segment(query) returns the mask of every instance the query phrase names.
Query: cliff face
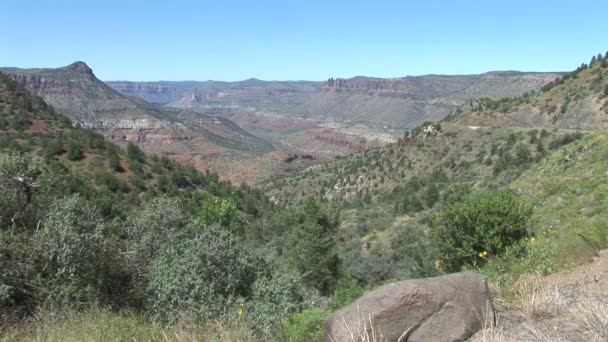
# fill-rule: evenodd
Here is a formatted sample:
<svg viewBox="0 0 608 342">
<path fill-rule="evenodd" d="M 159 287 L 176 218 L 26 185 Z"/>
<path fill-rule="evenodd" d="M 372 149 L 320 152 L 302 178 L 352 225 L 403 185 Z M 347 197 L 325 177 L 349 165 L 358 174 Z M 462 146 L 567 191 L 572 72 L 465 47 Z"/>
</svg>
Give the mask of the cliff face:
<svg viewBox="0 0 608 342">
<path fill-rule="evenodd" d="M 188 91 L 188 88 L 170 84 L 160 83 L 128 82 L 126 81 L 120 81 L 116 82 L 110 82 L 109 85 L 114 89 L 128 96 L 135 96 L 155 105 L 161 106 L 175 100 L 175 99 L 180 97 L 184 92 Z"/>
<path fill-rule="evenodd" d="M 144 101 L 127 97 L 96 78 L 92 70 L 84 62 L 77 62 L 65 67 L 54 69 L 24 69 L 8 68 L 0 69 L 35 94 L 42 97 L 48 102 L 75 122 L 103 133 L 108 139 L 116 141 L 130 140 L 138 142 L 146 149 L 161 152 L 207 153 L 205 151 L 240 150 L 251 152 L 273 150 L 269 144 L 249 134 L 227 119 L 219 119 L 207 115 L 175 109 L 155 107 Z M 145 87 L 149 90 L 156 89 L 162 93 L 164 87 Z"/>
<path fill-rule="evenodd" d="M 192 109 L 207 113 L 227 115 L 232 111 L 246 110 L 282 116 L 365 122 L 372 124 L 386 124 L 405 128 L 414 127 L 427 120 L 439 120 L 470 99 L 485 97 L 496 99 L 509 96 L 516 96 L 539 88 L 556 78 L 560 74 L 550 73 L 495 72 L 479 75 L 458 75 L 454 76 L 438 75 L 414 76 L 388 79 L 363 77 L 329 79 L 325 82 L 307 82 L 303 81 L 285 82 L 250 80 L 238 82 L 145 82 L 141 83 L 109 82 L 108 84 L 120 92 L 170 107 Z"/>
<path fill-rule="evenodd" d="M 387 123 L 398 127 L 413 128 L 427 120 L 434 121 L 440 120 L 470 99 L 486 97 L 496 99 L 520 95 L 533 90 L 537 90 L 545 84 L 555 79 L 560 74 L 552 73 L 524 73 L 511 72 L 507 73 L 491 73 L 479 75 L 447 76 L 433 75 L 386 79 L 359 77 L 348 79 L 329 79 L 324 83 L 323 91 L 310 99 L 309 103 L 312 113 L 352 120 L 361 120 L 379 123 Z"/>
</svg>

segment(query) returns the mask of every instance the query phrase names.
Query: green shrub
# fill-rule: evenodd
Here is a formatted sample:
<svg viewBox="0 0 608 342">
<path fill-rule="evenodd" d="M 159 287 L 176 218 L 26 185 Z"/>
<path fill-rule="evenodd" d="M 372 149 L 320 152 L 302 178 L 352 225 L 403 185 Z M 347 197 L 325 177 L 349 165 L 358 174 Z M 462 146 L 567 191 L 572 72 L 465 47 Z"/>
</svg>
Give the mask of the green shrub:
<svg viewBox="0 0 608 342">
<path fill-rule="evenodd" d="M 260 276 L 255 282 L 252 287 L 252 294 L 251 299 L 242 310 L 245 312 L 239 311 L 239 315 L 245 314 L 251 323 L 252 328 L 258 333 L 266 335 L 276 334 L 280 328 L 280 323 L 283 318 L 317 303 L 311 302 L 319 296 L 306 290 L 302 285 L 300 277 L 282 270 L 276 269 L 272 273 L 265 276 Z"/>
<path fill-rule="evenodd" d="M 124 225 L 127 235 L 128 260 L 131 267 L 138 273 L 146 273 L 152 260 L 159 256 L 166 247 L 168 243 L 174 239 L 183 238 L 188 238 L 187 233 L 184 228 L 187 222 L 187 216 L 175 200 L 163 199 L 158 198 L 146 203 L 132 211 Z"/>
<path fill-rule="evenodd" d="M 70 306 L 79 304 L 83 302 L 96 302 L 99 298 L 100 289 L 103 285 L 107 252 L 101 224 L 101 217 L 98 212 L 78 195 L 75 195 L 55 202 L 51 207 L 40 236 L 45 248 L 47 264 L 44 273 L 46 277 L 44 285 L 48 298 L 49 304 L 53 306 Z"/>
<path fill-rule="evenodd" d="M 283 340 L 293 342 L 307 342 L 324 341 L 323 328 L 325 320 L 329 314 L 329 311 L 320 309 L 310 309 L 299 313 L 295 314 L 282 322 L 282 336 Z"/>
<path fill-rule="evenodd" d="M 475 265 L 482 264 L 488 257 L 502 254 L 511 245 L 528 235 L 528 222 L 533 210 L 526 202 L 516 195 L 507 191 L 497 193 L 482 193 L 465 202 L 461 202 L 450 205 L 437 215 L 433 221 L 429 234 L 438 251 L 441 268 L 447 271 L 458 271 L 464 264 Z"/>
<path fill-rule="evenodd" d="M 331 299 L 332 301 L 332 308 L 337 309 L 347 305 L 353 302 L 365 293 L 365 289 L 358 285 L 354 279 L 350 278 L 344 278 L 339 281 Z"/>
<path fill-rule="evenodd" d="M 259 261 L 242 248 L 230 232 L 217 226 L 207 227 L 196 227 L 191 225 L 188 229 L 199 232 L 192 238 L 174 239 L 166 244 L 161 255 L 154 259 L 151 263 L 147 288 L 149 310 L 152 316 L 164 320 L 171 320 L 181 317 L 196 319 L 219 319 L 230 313 L 230 306 L 236 310 L 241 299 L 249 297 L 260 265 Z"/>
</svg>

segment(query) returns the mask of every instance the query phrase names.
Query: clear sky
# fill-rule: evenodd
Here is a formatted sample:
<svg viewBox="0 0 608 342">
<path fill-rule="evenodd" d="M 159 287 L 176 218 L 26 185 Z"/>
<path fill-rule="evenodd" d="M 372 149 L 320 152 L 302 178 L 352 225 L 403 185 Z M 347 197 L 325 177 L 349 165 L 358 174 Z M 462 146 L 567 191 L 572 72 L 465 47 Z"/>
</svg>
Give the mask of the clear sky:
<svg viewBox="0 0 608 342">
<path fill-rule="evenodd" d="M 100 79 L 107 80 L 240 80 L 252 77 L 269 80 L 324 80 L 330 77 L 349 77 L 359 75 L 386 77 L 427 74 L 458 74 L 479 73 L 492 70 L 551 71 L 569 71 L 599 52 L 608 50 L 608 1 L 582 0 L 444 0 L 395 1 L 239 0 L 190 1 L 172 0 L 98 0 L 0 0 L 0 66 L 37 67 L 59 67 L 80 59 L 89 64 Z"/>
</svg>

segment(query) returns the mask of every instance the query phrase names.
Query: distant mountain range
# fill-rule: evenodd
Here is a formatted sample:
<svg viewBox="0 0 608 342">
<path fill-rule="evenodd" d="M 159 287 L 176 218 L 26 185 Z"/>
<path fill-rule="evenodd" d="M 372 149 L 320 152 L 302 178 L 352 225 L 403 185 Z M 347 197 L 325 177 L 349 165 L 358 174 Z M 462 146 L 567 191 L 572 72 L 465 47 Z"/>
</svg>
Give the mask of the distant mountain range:
<svg viewBox="0 0 608 342">
<path fill-rule="evenodd" d="M 173 82 L 138 82 L 116 81 L 106 82 L 114 89 L 128 96 L 135 96 L 160 106 L 191 109 L 200 112 L 220 114 L 246 110 L 292 117 L 383 124 L 401 128 L 412 128 L 427 120 L 440 120 L 470 99 L 485 97 L 496 99 L 518 95 L 538 89 L 561 75 L 561 73 L 528 73 L 508 71 L 504 72 L 491 72 L 479 75 L 432 75 L 385 79 L 360 76 L 348 79 L 329 79 L 324 82 L 298 81 L 265 81 L 251 79 L 239 82 L 195 81 Z"/>
<path fill-rule="evenodd" d="M 482 98 L 498 99 L 540 89 L 561 74 L 555 73 L 491 72 L 486 74 L 456 76 L 432 75 L 389 79 L 358 77 L 349 79 L 331 78 L 324 82 L 304 81 L 265 81 L 253 79 L 238 82 L 198 81 L 170 82 L 101 82 L 84 62 L 76 62 L 65 67 L 53 69 L 0 68 L 4 72 L 63 113 L 74 122 L 102 133 L 105 138 L 116 143 L 136 142 L 146 151 L 166 155 L 181 162 L 194 165 L 200 170 L 210 169 L 235 182 L 247 181 L 251 183 L 277 175 L 298 170 L 318 160 L 324 160 L 392 142 L 406 130 L 428 120 L 439 121 L 471 99 Z"/>
</svg>

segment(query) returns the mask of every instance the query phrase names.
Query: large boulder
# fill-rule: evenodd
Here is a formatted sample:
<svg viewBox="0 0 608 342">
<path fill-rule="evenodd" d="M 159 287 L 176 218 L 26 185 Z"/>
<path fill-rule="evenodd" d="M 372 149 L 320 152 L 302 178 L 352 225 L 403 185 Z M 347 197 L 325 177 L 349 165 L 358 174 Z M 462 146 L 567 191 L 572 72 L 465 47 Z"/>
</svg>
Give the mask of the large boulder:
<svg viewBox="0 0 608 342">
<path fill-rule="evenodd" d="M 327 319 L 325 329 L 326 340 L 337 342 L 347 341 L 351 342 L 378 341 L 460 341 L 469 337 L 484 326 L 493 325 L 495 320 L 494 311 L 488 287 L 481 275 L 475 272 L 464 272 L 437 277 L 397 282 L 383 286 L 363 296 L 353 303 L 337 311 Z"/>
</svg>

